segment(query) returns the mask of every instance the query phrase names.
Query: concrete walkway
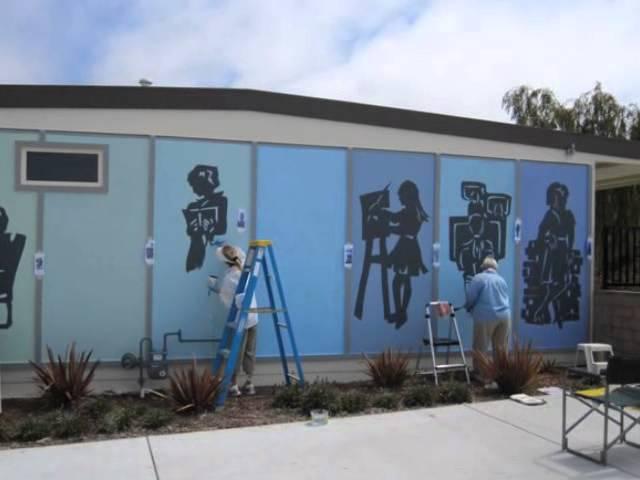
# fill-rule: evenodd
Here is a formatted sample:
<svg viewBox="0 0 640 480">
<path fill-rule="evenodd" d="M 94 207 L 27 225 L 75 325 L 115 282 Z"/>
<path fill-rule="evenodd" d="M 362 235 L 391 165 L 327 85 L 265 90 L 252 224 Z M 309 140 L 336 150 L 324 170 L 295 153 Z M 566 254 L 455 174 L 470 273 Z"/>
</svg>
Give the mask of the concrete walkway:
<svg viewBox="0 0 640 480">
<path fill-rule="evenodd" d="M 472 479 L 621 479 L 640 478 L 640 451 L 625 445 L 614 447 L 610 455 L 610 466 L 603 467 L 560 451 L 560 429 L 561 401 L 560 397 L 546 397 L 549 404 L 538 407 L 525 407 L 509 400 L 331 420 L 328 426 L 311 427 L 301 423 L 173 435 L 16 450 L 0 451 L 0 480 L 77 479 L 134 479 L 139 480 L 234 479 L 417 479 L 421 478 Z M 576 432 L 574 448 L 588 448 L 598 444 L 600 422 L 595 418 Z M 571 418 L 577 418 L 583 410 L 574 400 Z M 640 441 L 640 433 L 636 431 L 630 439 Z"/>
</svg>

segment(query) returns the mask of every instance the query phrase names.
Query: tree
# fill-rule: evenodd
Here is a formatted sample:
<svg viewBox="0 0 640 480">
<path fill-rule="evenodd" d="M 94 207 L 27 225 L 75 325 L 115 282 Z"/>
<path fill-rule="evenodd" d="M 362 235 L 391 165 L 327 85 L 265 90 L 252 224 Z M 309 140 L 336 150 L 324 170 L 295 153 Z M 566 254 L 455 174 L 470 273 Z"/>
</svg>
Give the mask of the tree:
<svg viewBox="0 0 640 480">
<path fill-rule="evenodd" d="M 633 140 L 640 140 L 640 111 L 637 105 L 633 104 L 625 105 L 619 103 L 614 95 L 603 90 L 601 83 L 597 82 L 593 89 L 580 95 L 577 99 L 563 103 L 559 101 L 552 90 L 545 88 L 533 88 L 523 85 L 510 90 L 503 95 L 502 106 L 516 123 L 520 125 L 616 138 L 623 138 Z"/>
</svg>

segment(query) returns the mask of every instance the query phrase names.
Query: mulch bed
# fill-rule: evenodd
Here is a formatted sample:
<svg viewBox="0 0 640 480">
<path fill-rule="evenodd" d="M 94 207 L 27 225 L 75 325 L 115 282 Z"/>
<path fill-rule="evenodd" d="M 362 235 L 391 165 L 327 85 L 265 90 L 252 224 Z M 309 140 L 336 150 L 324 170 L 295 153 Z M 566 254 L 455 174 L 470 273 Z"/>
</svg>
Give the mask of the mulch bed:
<svg viewBox="0 0 640 480">
<path fill-rule="evenodd" d="M 18 441 L 2 433 L 16 427 L 27 418 L 36 418 L 51 416 L 53 410 L 41 399 L 9 399 L 3 401 L 3 412 L 0 416 L 0 449 L 42 445 L 49 445 L 83 441 L 136 437 L 151 434 L 164 434 L 233 428 L 303 421 L 308 419 L 298 410 L 272 408 L 273 397 L 278 387 L 258 387 L 256 396 L 242 396 L 238 398 L 228 398 L 224 408 L 217 411 L 200 414 L 182 415 L 174 414 L 170 401 L 151 394 L 142 399 L 135 395 L 115 395 L 103 394 L 87 400 L 88 403 L 99 401 L 106 405 L 109 412 L 114 410 L 130 412 L 131 420 L 127 428 L 102 434 L 100 424 L 103 414 L 96 416 L 84 415 L 85 426 L 81 435 L 67 435 L 67 438 L 55 438 L 48 436 L 32 442 Z M 479 402 L 496 400 L 505 398 L 496 390 L 486 389 L 481 385 L 473 384 L 471 390 L 472 402 Z M 332 385 L 339 391 L 357 391 L 375 395 L 382 392 L 369 382 L 354 382 Z M 564 372 L 541 374 L 541 386 L 560 386 L 564 380 Z M 144 420 L 150 412 L 159 412 L 169 418 L 166 425 L 156 425 L 145 429 Z M 411 379 L 399 394 L 416 385 L 424 385 L 424 378 L 416 377 Z M 353 415 L 372 414 L 390 410 L 368 408 L 364 411 Z M 401 402 L 395 410 L 407 410 Z M 351 416 L 341 412 L 338 416 Z"/>
</svg>

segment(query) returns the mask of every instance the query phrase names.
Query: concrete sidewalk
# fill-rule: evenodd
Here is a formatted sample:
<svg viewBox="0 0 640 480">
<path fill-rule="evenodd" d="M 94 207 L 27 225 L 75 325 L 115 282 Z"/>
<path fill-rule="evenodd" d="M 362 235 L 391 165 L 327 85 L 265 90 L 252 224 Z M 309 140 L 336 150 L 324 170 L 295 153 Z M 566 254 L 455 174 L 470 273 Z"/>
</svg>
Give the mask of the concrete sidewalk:
<svg viewBox="0 0 640 480">
<path fill-rule="evenodd" d="M 411 479 L 431 477 L 453 479 L 563 479 L 572 478 L 621 479 L 640 478 L 640 451 L 627 446 L 617 446 L 610 452 L 610 466 L 603 467 L 560 451 L 561 397 L 547 397 L 548 405 L 527 408 L 509 400 L 331 420 L 329 426 L 311 427 L 301 423 L 205 432 L 6 451 L 0 452 L 0 479 L 136 479 L 145 480 L 222 479 L 229 480 L 253 478 L 258 479 Z M 595 447 L 601 438 L 600 423 L 596 417 L 578 430 L 572 446 L 579 448 Z M 571 400 L 571 418 L 576 418 L 584 411 L 577 402 Z M 640 442 L 640 433 L 635 432 L 632 438 Z"/>
</svg>

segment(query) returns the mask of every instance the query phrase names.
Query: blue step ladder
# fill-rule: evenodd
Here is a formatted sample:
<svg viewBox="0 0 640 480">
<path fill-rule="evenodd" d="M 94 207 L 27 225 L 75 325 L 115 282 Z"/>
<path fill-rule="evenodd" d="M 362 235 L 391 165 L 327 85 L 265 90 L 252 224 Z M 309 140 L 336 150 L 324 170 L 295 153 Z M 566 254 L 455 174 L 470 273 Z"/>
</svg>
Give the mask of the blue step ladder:
<svg viewBox="0 0 640 480">
<path fill-rule="evenodd" d="M 288 386 L 294 380 L 304 387 L 304 377 L 281 281 L 279 275 L 272 244 L 270 240 L 256 240 L 249 243 L 249 249 L 236 292 L 235 297 L 244 293 L 242 304 L 239 309 L 235 301 L 232 303 L 213 365 L 215 375 L 224 364 L 223 377 L 218 395 L 216 399 L 216 406 L 220 407 L 224 405 L 235 368 L 243 338 L 245 327 L 249 313 L 266 314 L 272 314 L 285 380 Z M 261 274 L 265 278 L 269 302 L 269 307 L 250 308 L 255 293 L 258 281 Z M 288 336 L 295 364 L 296 374 L 290 372 L 284 341 L 285 336 Z M 275 284 L 279 298 L 280 308 L 276 304 L 272 282 L 275 278 Z"/>
</svg>

